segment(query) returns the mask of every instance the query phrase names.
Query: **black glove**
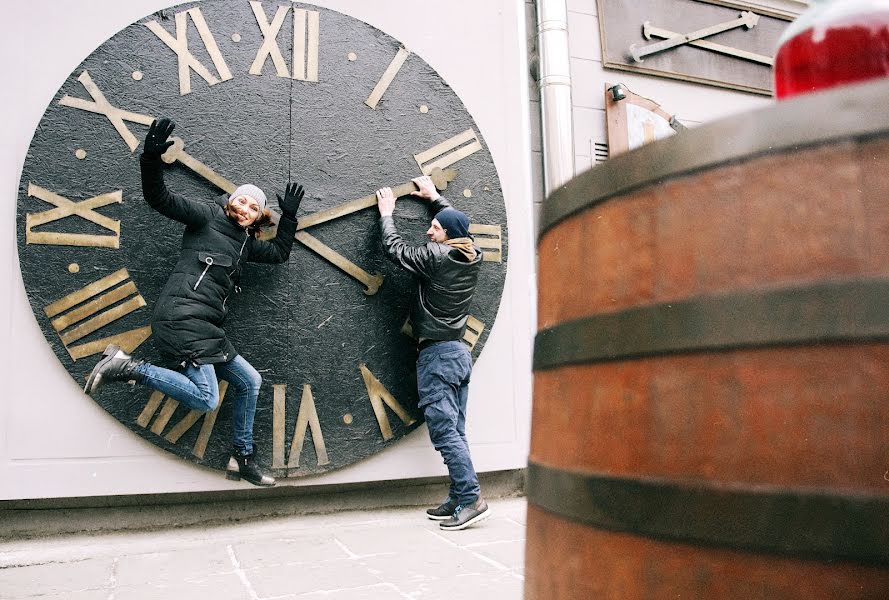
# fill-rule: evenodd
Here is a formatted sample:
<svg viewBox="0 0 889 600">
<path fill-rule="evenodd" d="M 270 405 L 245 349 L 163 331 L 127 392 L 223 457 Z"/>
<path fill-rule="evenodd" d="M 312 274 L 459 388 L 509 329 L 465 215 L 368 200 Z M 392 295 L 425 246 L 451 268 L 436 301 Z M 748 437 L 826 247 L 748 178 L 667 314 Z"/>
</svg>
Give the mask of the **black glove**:
<svg viewBox="0 0 889 600">
<path fill-rule="evenodd" d="M 143 154 L 152 158 L 159 158 L 174 142 L 168 138 L 175 127 L 175 123 L 168 118 L 164 117 L 160 119 L 153 121 L 146 136 L 144 143 Z"/>
<path fill-rule="evenodd" d="M 284 217 L 295 221 L 297 212 L 304 195 L 304 190 L 301 185 L 294 183 L 288 183 L 286 189 L 285 194 L 283 199 L 279 194 L 276 194 L 279 207 Z"/>
</svg>

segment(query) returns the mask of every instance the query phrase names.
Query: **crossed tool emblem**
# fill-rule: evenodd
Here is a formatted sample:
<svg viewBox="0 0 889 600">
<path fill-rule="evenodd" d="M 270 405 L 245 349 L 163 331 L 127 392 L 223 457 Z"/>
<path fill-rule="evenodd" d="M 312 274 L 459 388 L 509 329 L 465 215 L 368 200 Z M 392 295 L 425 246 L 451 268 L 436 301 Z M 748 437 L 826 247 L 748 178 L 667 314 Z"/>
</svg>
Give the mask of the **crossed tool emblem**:
<svg viewBox="0 0 889 600">
<path fill-rule="evenodd" d="M 768 65 L 772 65 L 772 58 L 751 52 L 716 43 L 703 39 L 726 31 L 742 27 L 749 29 L 755 27 L 760 17 L 749 11 L 743 11 L 736 19 L 713 25 L 685 34 L 677 33 L 653 26 L 647 20 L 642 27 L 642 32 L 645 39 L 660 38 L 662 41 L 642 46 L 633 43 L 629 48 L 629 54 L 635 62 L 643 62 L 644 57 L 686 44 Z"/>
</svg>

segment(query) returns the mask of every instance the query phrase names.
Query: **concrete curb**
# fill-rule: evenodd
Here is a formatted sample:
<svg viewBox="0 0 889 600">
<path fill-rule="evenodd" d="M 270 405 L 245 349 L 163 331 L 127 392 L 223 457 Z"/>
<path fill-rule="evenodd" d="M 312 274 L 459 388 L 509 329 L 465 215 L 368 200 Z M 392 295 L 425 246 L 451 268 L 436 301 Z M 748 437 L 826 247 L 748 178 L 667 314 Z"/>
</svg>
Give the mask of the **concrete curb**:
<svg viewBox="0 0 889 600">
<path fill-rule="evenodd" d="M 173 527 L 201 526 L 293 515 L 323 514 L 351 510 L 361 510 L 438 504 L 446 493 L 447 477 L 368 482 L 355 484 L 295 487 L 287 486 L 216 492 L 4 501 L 0 503 L 0 541 L 69 534 L 148 530 Z M 524 496 L 525 470 L 519 469 L 478 474 L 483 492 L 486 499 Z"/>
</svg>

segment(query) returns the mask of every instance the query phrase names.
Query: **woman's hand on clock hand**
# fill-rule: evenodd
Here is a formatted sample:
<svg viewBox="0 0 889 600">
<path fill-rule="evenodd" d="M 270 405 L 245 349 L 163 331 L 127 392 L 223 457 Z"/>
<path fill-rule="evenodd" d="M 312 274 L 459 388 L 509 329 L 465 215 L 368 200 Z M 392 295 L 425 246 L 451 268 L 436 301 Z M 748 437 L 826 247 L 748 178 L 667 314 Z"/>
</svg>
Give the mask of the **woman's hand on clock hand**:
<svg viewBox="0 0 889 600">
<path fill-rule="evenodd" d="M 283 198 L 278 194 L 276 194 L 279 206 L 283 216 L 291 220 L 296 221 L 296 215 L 304 195 L 304 190 L 302 186 L 296 183 L 289 182 L 286 187 L 285 194 Z"/>
<path fill-rule="evenodd" d="M 440 195 L 431 177 L 429 176 L 421 176 L 411 180 L 417 186 L 418 190 L 411 192 L 411 195 L 424 199 L 433 201 L 438 199 Z"/>
<path fill-rule="evenodd" d="M 168 118 L 163 117 L 153 121 L 145 138 L 143 153 L 150 157 L 157 158 L 161 156 L 174 142 L 168 139 L 175 127 L 175 123 Z"/>
<path fill-rule="evenodd" d="M 396 199 L 392 192 L 391 188 L 385 187 L 378 190 L 376 193 L 379 212 L 381 217 L 392 216 L 395 207 Z"/>
</svg>

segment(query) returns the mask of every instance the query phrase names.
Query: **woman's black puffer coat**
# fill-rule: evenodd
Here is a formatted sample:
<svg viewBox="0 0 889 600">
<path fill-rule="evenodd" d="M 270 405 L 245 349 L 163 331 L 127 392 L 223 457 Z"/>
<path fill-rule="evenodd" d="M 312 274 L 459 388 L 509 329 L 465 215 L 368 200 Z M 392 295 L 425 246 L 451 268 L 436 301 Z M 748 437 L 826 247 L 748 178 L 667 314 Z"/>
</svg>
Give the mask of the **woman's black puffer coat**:
<svg viewBox="0 0 889 600">
<path fill-rule="evenodd" d="M 281 263 L 288 260 L 297 227 L 296 221 L 283 217 L 279 221 L 276 238 L 262 242 L 227 217 L 223 209 L 227 196 L 212 204 L 192 201 L 168 191 L 164 183 L 162 160 L 143 157 L 140 161 L 144 196 L 149 205 L 160 213 L 185 225 L 180 256 L 158 299 L 152 315 L 152 336 L 163 357 L 173 363 L 213 364 L 232 360 L 237 354 L 222 328 L 227 310 L 226 304 L 239 278 L 242 263 L 246 261 L 269 263 Z"/>
</svg>

